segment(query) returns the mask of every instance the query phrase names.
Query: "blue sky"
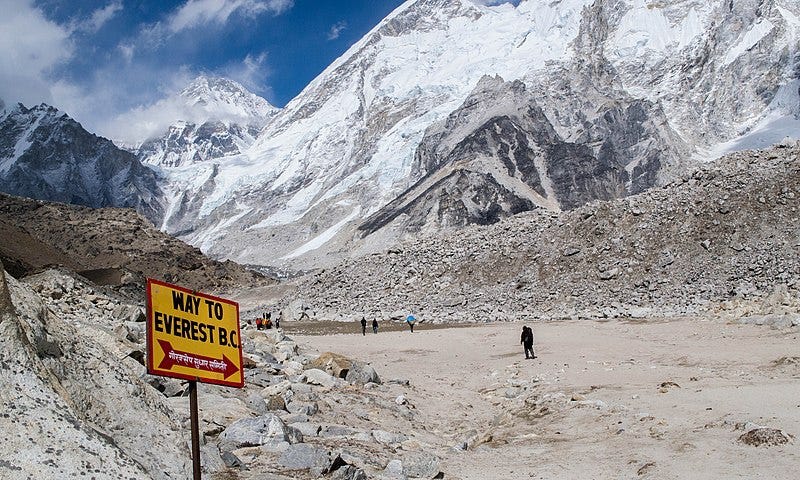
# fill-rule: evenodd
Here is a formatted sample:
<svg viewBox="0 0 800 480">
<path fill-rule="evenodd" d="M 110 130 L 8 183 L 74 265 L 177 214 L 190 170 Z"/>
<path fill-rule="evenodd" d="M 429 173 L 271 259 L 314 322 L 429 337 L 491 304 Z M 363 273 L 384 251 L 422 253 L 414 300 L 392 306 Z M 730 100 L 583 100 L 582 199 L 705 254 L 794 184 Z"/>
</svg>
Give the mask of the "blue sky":
<svg viewBox="0 0 800 480">
<path fill-rule="evenodd" d="M 183 0 L 177 1 L 143 0 L 0 0 L 0 83 L 0 98 L 10 105 L 18 101 L 30 106 L 45 101 L 63 110 L 99 134 L 113 134 L 113 124 L 122 122 L 127 111 L 149 105 L 180 89 L 200 73 L 231 77 L 279 107 L 288 102 L 328 65 L 400 4 L 404 0 Z M 502 3 L 498 0 L 472 0 L 481 3 Z"/>
</svg>

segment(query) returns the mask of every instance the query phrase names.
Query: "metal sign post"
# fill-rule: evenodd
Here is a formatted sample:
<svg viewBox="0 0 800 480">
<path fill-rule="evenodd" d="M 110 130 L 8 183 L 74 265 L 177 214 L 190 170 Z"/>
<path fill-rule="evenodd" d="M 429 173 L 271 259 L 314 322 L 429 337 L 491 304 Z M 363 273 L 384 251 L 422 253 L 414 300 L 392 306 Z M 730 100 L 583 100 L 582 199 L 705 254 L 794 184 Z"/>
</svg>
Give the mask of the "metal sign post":
<svg viewBox="0 0 800 480">
<path fill-rule="evenodd" d="M 197 393 L 197 381 L 191 380 L 189 383 L 190 409 L 191 437 L 193 468 L 193 480 L 201 480 L 200 444 L 199 437 L 199 419 Z"/>
<path fill-rule="evenodd" d="M 147 369 L 149 374 L 188 380 L 189 386 L 193 470 L 193 480 L 201 480 L 201 473 L 197 382 L 240 388 L 244 387 L 244 378 L 238 304 L 232 301 L 204 294 L 148 278 L 147 283 Z"/>
</svg>

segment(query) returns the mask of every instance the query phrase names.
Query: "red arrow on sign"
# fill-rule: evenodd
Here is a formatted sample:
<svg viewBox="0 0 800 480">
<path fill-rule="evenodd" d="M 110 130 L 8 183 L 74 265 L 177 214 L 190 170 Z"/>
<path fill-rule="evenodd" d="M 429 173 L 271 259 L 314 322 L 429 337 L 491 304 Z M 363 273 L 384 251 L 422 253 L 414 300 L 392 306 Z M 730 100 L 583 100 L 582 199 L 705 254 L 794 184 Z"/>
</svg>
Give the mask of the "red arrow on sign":
<svg viewBox="0 0 800 480">
<path fill-rule="evenodd" d="M 225 380 L 240 370 L 235 363 L 223 354 L 223 358 L 221 360 L 217 358 L 203 356 L 175 350 L 167 340 L 157 340 L 165 355 L 158 368 L 166 370 L 171 370 L 174 365 L 176 365 L 208 371 L 216 373 L 223 373 Z"/>
</svg>

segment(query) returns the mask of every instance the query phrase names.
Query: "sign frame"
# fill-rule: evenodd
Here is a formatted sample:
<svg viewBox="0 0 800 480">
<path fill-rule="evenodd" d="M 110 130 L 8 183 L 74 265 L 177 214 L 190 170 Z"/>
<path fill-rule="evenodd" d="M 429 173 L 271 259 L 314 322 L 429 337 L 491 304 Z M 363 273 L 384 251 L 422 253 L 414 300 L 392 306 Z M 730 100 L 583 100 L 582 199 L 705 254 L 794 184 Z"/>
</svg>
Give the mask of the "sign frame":
<svg viewBox="0 0 800 480">
<path fill-rule="evenodd" d="M 154 279 L 147 278 L 146 293 L 147 329 L 146 327 L 147 359 L 146 366 L 148 374 L 158 376 L 180 379 L 236 388 L 244 388 L 243 348 L 242 344 L 239 306 L 237 302 L 212 295 L 206 294 L 183 287 Z M 194 297 L 219 303 L 224 303 L 234 308 L 236 313 L 236 327 L 235 331 L 238 342 L 238 355 L 234 355 L 234 360 L 228 356 L 227 360 L 233 360 L 234 367 L 238 369 L 240 376 L 239 382 L 229 380 L 205 377 L 200 374 L 196 375 L 168 370 L 156 366 L 154 352 L 157 347 L 163 351 L 163 345 L 155 346 L 160 341 L 155 336 L 154 326 L 155 320 L 154 316 L 155 312 L 153 302 L 152 286 L 175 290 Z M 201 358 L 202 354 L 195 352 L 180 352 Z M 224 354 L 222 362 L 227 358 Z"/>
</svg>

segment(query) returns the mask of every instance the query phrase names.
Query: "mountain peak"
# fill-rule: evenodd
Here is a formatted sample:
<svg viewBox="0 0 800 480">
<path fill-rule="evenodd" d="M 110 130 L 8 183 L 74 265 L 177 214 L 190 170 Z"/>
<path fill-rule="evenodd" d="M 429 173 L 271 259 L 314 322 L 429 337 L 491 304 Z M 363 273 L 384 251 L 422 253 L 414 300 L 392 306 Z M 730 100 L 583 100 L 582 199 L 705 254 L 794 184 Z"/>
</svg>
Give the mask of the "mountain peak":
<svg viewBox="0 0 800 480">
<path fill-rule="evenodd" d="M 251 118 L 255 120 L 263 120 L 273 115 L 279 110 L 263 98 L 251 92 L 241 84 L 229 78 L 200 75 L 181 91 L 179 96 L 190 107 L 197 107 L 208 113 L 216 112 L 223 113 L 223 118 L 232 115 L 242 118 Z M 256 121 L 252 123 L 262 123 Z"/>
</svg>

